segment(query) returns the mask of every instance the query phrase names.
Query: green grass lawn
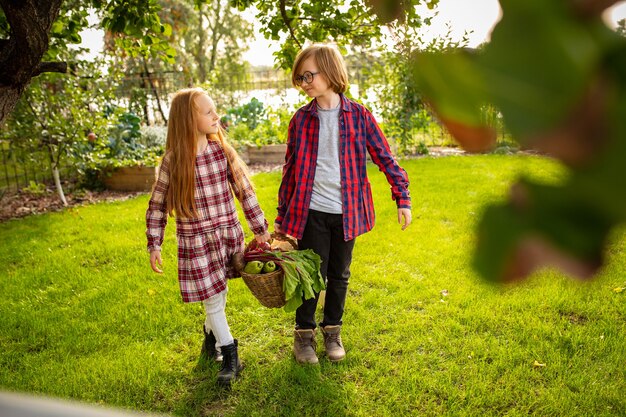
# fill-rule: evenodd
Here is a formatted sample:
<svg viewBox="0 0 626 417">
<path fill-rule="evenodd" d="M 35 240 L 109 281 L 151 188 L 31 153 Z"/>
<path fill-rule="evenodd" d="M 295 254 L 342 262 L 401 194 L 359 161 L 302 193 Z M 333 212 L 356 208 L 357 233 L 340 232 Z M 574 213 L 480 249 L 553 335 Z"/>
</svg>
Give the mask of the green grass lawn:
<svg viewBox="0 0 626 417">
<path fill-rule="evenodd" d="M 201 304 L 182 304 L 176 278 L 176 244 L 173 223 L 168 227 L 164 249 L 165 275 L 152 274 L 145 248 L 144 217 L 148 196 L 123 202 L 99 204 L 0 224 L 0 388 L 120 407 L 185 416 L 594 416 L 626 416 L 626 293 L 614 290 L 626 287 L 626 233 L 623 228 L 612 236 L 606 267 L 596 280 L 583 284 L 550 270 L 542 271 L 518 286 L 489 287 L 470 269 L 475 227 L 484 204 L 504 198 L 511 181 L 520 173 L 551 183 L 563 180 L 564 171 L 552 161 L 534 156 L 488 156 L 422 158 L 403 162 L 411 178 L 414 224 L 401 233 L 387 182 L 374 166 L 369 170 L 376 202 L 377 224 L 373 231 L 357 239 L 343 329 L 347 359 L 335 365 L 322 358 L 319 366 L 299 366 L 292 357 L 293 314 L 262 307 L 240 279 L 231 281 L 227 314 L 246 366 L 241 379 L 229 393 L 216 387 L 217 364 L 199 361 L 204 313 Z M 273 223 L 280 173 L 257 174 L 257 192 L 269 221 Z"/>
</svg>

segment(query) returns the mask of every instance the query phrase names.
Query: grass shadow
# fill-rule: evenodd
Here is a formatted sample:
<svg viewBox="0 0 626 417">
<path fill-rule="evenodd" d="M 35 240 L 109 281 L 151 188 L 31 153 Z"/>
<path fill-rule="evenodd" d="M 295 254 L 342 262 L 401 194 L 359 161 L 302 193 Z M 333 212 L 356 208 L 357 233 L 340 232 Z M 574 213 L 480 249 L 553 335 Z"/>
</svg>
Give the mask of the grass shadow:
<svg viewBox="0 0 626 417">
<path fill-rule="evenodd" d="M 331 364 L 322 353 L 319 365 L 301 365 L 296 362 L 287 346 L 272 359 L 260 357 L 256 359 L 245 355 L 245 351 L 242 359 L 244 367 L 239 379 L 229 388 L 220 387 L 216 381 L 220 364 L 206 358 L 200 357 L 190 374 L 187 387 L 174 410 L 174 415 L 193 416 L 220 416 L 224 415 L 245 416 L 339 416 L 348 415 L 348 392 L 345 387 L 343 376 L 349 368 L 349 363 Z"/>
</svg>

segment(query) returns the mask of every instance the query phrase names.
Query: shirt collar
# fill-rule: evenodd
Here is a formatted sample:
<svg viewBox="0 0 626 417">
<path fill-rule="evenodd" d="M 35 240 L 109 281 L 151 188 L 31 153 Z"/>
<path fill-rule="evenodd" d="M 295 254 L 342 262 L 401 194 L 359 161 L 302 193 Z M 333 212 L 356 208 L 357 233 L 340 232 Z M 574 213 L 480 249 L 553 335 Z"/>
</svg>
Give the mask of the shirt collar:
<svg viewBox="0 0 626 417">
<path fill-rule="evenodd" d="M 341 107 L 343 111 L 351 112 L 353 110 L 353 106 L 350 100 L 342 93 L 340 93 Z M 311 113 L 317 115 L 317 100 L 313 99 L 312 101 L 303 108 L 303 110 Z"/>
</svg>

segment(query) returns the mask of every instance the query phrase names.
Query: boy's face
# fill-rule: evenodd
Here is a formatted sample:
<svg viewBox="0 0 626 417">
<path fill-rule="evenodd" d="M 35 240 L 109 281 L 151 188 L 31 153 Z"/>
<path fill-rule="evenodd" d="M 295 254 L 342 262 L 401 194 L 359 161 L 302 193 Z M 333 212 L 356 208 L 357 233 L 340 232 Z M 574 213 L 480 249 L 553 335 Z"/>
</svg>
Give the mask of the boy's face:
<svg viewBox="0 0 626 417">
<path fill-rule="evenodd" d="M 312 56 L 303 61 L 298 74 L 301 82 L 300 87 L 309 97 L 314 98 L 328 94 L 333 92 L 325 77 L 320 73 L 314 56 Z"/>
</svg>

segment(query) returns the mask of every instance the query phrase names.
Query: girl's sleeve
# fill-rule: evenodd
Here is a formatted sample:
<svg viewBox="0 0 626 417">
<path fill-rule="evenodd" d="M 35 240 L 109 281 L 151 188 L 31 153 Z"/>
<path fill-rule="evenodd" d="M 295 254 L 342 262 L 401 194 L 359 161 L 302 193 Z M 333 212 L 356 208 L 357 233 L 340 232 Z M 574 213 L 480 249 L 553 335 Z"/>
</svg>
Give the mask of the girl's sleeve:
<svg viewBox="0 0 626 417">
<path fill-rule="evenodd" d="M 295 189 L 294 170 L 295 136 L 295 116 L 291 119 L 288 131 L 287 149 L 285 159 L 285 163 L 283 167 L 282 179 L 278 194 L 278 199 L 277 216 L 275 222 L 281 225 L 287 209 L 287 205 Z"/>
<path fill-rule="evenodd" d="M 268 224 L 258 201 L 252 185 L 246 176 L 243 177 L 244 189 L 240 191 L 235 182 L 230 169 L 228 171 L 228 178 L 235 195 L 238 196 L 242 195 L 242 197 L 238 197 L 246 220 L 250 229 L 256 236 L 264 233 L 268 230 Z"/>
<path fill-rule="evenodd" d="M 166 155 L 163 159 L 158 171 L 158 175 L 148 206 L 146 213 L 146 227 L 147 245 L 148 251 L 157 250 L 161 250 L 164 235 L 164 231 L 167 223 L 167 210 L 165 198 L 169 185 L 169 155 Z"/>
<path fill-rule="evenodd" d="M 386 176 L 388 182 L 391 186 L 392 199 L 395 200 L 398 208 L 411 208 L 411 201 L 409 191 L 409 180 L 406 171 L 398 165 L 396 160 L 391 152 L 388 142 L 373 116 L 369 111 L 365 109 L 367 135 L 367 141 L 366 145 L 372 160 Z"/>
</svg>

